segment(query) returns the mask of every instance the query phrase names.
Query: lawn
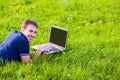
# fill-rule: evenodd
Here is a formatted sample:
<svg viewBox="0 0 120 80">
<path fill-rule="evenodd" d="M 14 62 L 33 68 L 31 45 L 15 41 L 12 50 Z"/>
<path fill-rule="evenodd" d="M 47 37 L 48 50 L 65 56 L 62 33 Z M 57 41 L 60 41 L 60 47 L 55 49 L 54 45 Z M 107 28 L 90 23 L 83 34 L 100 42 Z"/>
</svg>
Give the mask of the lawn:
<svg viewBox="0 0 120 80">
<path fill-rule="evenodd" d="M 12 31 L 17 30 L 19 31 L 22 25 L 22 22 L 26 19 L 30 19 L 34 20 L 38 23 L 39 27 L 39 32 L 37 33 L 37 37 L 30 43 L 31 47 L 33 45 L 40 44 L 44 43 L 48 41 L 50 29 L 51 25 L 54 25 L 65 28 L 69 30 L 69 34 L 68 38 L 67 49 L 66 51 L 55 54 L 45 55 L 46 54 L 41 54 L 37 60 L 32 63 L 25 65 L 24 65 L 20 62 L 15 62 L 9 63 L 9 62 L 3 65 L 0 65 L 0 80 L 119 80 L 120 78 L 120 0 L 1 0 L 0 3 L 0 42 L 1 44 Z M 31 53 L 31 58 L 35 56 L 32 54 Z"/>
</svg>

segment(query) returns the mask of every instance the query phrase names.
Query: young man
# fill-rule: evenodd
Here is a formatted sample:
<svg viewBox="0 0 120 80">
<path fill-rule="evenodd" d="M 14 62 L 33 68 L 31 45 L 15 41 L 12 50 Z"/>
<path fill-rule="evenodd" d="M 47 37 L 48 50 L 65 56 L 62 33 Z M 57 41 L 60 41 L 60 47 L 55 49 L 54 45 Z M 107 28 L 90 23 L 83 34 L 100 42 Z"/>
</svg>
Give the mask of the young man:
<svg viewBox="0 0 120 80">
<path fill-rule="evenodd" d="M 30 56 L 30 49 L 29 42 L 31 42 L 34 37 L 35 39 L 36 34 L 38 30 L 38 26 L 36 22 L 32 20 L 25 20 L 22 25 L 21 30 L 20 32 L 16 31 L 13 31 L 7 38 L 0 46 L 0 56 L 3 60 L 4 61 L 8 60 L 9 61 L 21 61 L 25 64 L 31 61 Z M 44 50 L 48 50 L 50 49 L 47 45 L 43 45 L 45 46 L 39 47 L 39 49 L 37 51 L 36 55 L 39 56 L 41 52 L 46 51 Z"/>
</svg>

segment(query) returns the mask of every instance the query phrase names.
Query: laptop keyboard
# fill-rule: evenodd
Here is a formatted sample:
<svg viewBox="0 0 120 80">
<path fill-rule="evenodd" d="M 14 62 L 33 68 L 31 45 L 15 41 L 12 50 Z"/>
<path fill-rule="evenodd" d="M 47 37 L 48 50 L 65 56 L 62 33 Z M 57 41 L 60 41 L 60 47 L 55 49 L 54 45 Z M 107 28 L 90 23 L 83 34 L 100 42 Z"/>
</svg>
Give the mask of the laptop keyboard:
<svg viewBox="0 0 120 80">
<path fill-rule="evenodd" d="M 44 53 L 49 54 L 47 53 L 59 52 L 61 50 L 57 48 L 56 48 L 52 46 L 51 47 L 50 51 L 44 51 Z"/>
<path fill-rule="evenodd" d="M 56 48 L 52 46 L 51 47 L 53 48 L 49 51 L 60 51 L 60 49 Z"/>
</svg>

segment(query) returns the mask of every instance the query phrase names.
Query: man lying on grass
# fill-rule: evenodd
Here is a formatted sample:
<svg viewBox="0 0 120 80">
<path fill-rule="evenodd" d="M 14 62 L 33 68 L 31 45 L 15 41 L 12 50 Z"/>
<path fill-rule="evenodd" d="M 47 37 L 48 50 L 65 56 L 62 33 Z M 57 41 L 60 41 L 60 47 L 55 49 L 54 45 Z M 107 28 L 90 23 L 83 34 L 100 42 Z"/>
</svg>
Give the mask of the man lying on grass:
<svg viewBox="0 0 120 80">
<path fill-rule="evenodd" d="M 22 25 L 21 30 L 20 32 L 16 31 L 13 31 L 1 45 L 0 43 L 0 56 L 3 60 L 4 62 L 7 61 L 11 61 L 9 62 L 14 61 L 21 61 L 25 64 L 31 62 L 30 55 L 30 49 L 29 42 L 31 42 L 34 37 L 35 39 L 36 34 L 38 30 L 38 26 L 36 22 L 32 20 L 25 20 Z M 42 52 L 46 50 L 48 50 L 51 48 L 47 45 L 45 45 L 41 47 L 40 46 L 36 53 L 37 58 L 41 53 Z"/>
</svg>

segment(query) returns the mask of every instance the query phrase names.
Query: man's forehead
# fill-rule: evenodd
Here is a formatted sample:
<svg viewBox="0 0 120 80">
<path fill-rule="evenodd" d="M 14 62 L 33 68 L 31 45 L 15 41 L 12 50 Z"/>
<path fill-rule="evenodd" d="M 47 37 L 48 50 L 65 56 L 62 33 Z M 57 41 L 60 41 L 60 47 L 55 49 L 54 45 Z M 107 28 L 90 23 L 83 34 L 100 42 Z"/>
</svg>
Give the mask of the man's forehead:
<svg viewBox="0 0 120 80">
<path fill-rule="evenodd" d="M 31 29 L 39 29 L 35 26 L 30 24 L 29 25 L 28 24 L 26 28 Z"/>
</svg>

